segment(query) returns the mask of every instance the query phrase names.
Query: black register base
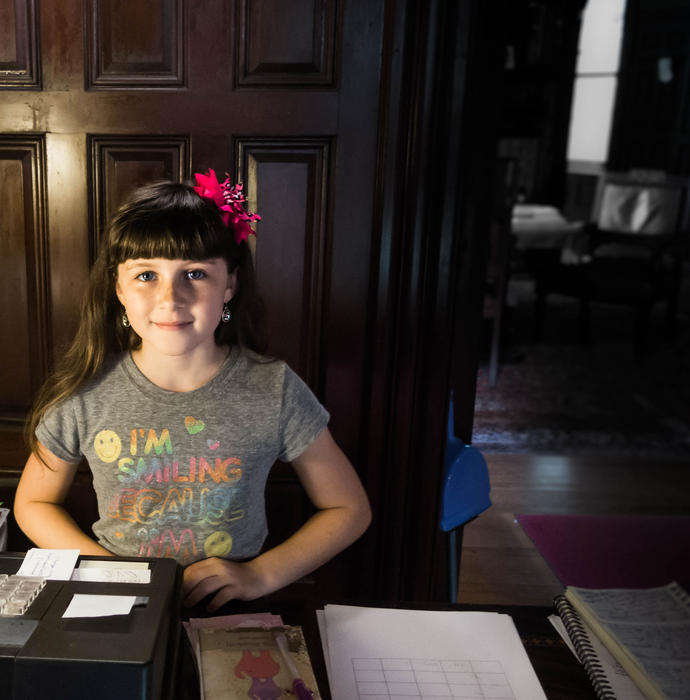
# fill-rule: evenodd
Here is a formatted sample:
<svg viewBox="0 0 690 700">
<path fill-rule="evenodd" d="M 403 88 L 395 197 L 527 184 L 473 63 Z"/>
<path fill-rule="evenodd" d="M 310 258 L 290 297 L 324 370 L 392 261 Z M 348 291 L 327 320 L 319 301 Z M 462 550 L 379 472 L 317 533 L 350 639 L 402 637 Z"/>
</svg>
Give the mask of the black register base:
<svg viewBox="0 0 690 700">
<path fill-rule="evenodd" d="M 45 587 L 23 615 L 11 617 L 0 616 L 0 697 L 4 700 L 75 700 L 79 699 L 120 700 L 127 698 L 156 700 L 172 696 L 180 637 L 179 611 L 182 570 L 173 559 L 132 559 L 132 561 L 147 561 L 151 570 L 151 583 L 112 583 L 77 581 L 47 581 Z M 146 598 L 127 615 L 87 618 L 64 618 L 63 614 L 75 593 L 111 594 Z M 1 554 L 0 573 L 15 574 L 22 563 L 24 554 Z M 98 557 L 81 557 L 80 559 L 103 559 Z"/>
</svg>

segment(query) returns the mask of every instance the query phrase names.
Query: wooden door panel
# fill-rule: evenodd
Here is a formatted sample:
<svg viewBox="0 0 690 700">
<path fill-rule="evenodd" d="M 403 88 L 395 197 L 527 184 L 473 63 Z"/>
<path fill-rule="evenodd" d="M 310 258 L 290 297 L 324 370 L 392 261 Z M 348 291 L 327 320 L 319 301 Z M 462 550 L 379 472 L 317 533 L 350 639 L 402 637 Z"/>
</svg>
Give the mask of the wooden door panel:
<svg viewBox="0 0 690 700">
<path fill-rule="evenodd" d="M 0 89 L 14 88 L 19 89 L 40 88 L 40 68 L 37 37 L 38 29 L 35 0 L 0 0 Z"/>
<path fill-rule="evenodd" d="M 237 171 L 247 186 L 250 209 L 261 212 L 260 233 L 256 241 L 255 260 L 259 285 L 269 311 L 270 353 L 285 359 L 311 386 L 316 386 L 319 375 L 319 342 L 326 282 L 323 257 L 328 245 L 327 213 L 329 200 L 329 179 L 331 144 L 329 137 L 304 139 L 298 137 L 291 139 L 237 139 Z"/>
<path fill-rule="evenodd" d="M 337 4 L 335 0 L 318 1 L 314 0 L 293 0 L 287 3 L 282 0 L 241 0 L 237 2 L 236 47 L 236 87 L 267 86 L 332 86 L 335 78 L 335 60 Z"/>
<path fill-rule="evenodd" d="M 149 89 L 185 86 L 185 46 L 184 5 L 183 0 L 147 0 L 144 12 L 138 3 L 124 2 L 116 0 L 88 0 L 86 7 L 86 89 L 127 89 L 144 87 Z"/>
<path fill-rule="evenodd" d="M 133 190 L 142 185 L 158 180 L 172 180 L 180 182 L 190 179 L 189 162 L 190 145 L 188 136 L 162 136 L 148 135 L 126 136 L 108 135 L 102 136 L 90 135 L 87 141 L 90 152 L 92 211 L 91 251 L 96 252 L 101 233 L 119 206 Z"/>
<path fill-rule="evenodd" d="M 0 317 L 0 383 L 2 390 L 0 397 L 0 418 L 11 423 L 21 420 L 31 403 L 33 394 L 44 379 L 48 363 L 48 354 L 50 346 L 47 291 L 47 275 L 48 265 L 46 247 L 44 170 L 45 164 L 45 140 L 39 135 L 17 137 L 7 136 L 0 137 L 0 213 L 0 298 L 2 302 L 2 313 Z"/>
</svg>

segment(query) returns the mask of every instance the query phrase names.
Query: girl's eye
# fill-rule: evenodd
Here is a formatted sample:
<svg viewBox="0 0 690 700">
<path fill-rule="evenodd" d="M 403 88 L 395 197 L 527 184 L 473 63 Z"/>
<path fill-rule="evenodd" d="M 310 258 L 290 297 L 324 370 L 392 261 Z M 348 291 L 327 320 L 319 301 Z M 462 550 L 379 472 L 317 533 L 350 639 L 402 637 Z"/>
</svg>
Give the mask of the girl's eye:
<svg viewBox="0 0 690 700">
<path fill-rule="evenodd" d="M 200 280 L 206 278 L 206 273 L 201 270 L 191 270 L 187 272 L 187 278 L 191 280 Z"/>
<path fill-rule="evenodd" d="M 150 271 L 145 271 L 136 276 L 138 280 L 146 282 L 151 281 L 154 279 L 154 273 Z"/>
</svg>

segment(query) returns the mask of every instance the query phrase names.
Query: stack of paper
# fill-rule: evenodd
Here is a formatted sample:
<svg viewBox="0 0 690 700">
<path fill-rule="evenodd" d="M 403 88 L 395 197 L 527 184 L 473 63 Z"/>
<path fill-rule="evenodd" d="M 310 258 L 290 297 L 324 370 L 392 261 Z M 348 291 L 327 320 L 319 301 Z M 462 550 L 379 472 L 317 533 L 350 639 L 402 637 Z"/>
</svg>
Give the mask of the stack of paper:
<svg viewBox="0 0 690 700">
<path fill-rule="evenodd" d="M 317 687 L 301 627 L 286 626 L 279 616 L 268 613 L 250 615 L 233 615 L 220 617 L 193 619 L 183 623 L 193 649 L 199 677 L 201 700 L 225 700 L 229 698 L 276 698 L 292 696 L 294 674 L 289 667 L 291 660 L 299 677 L 312 692 L 315 700 L 319 697 Z M 286 660 L 277 640 L 284 634 L 289 659 Z"/>
<path fill-rule="evenodd" d="M 508 615 L 482 612 L 407 610 L 328 605 L 317 613 L 331 691 L 333 700 L 381 700 L 397 697 L 486 697 L 537 700 L 545 696 L 512 620 Z"/>
</svg>

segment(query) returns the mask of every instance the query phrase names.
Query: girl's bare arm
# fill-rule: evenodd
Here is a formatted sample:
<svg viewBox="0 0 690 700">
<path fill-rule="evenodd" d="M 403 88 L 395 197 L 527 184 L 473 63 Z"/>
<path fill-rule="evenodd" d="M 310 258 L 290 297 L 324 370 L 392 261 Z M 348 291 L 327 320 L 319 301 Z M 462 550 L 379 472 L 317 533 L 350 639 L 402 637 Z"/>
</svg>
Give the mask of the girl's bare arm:
<svg viewBox="0 0 690 700">
<path fill-rule="evenodd" d="M 71 485 L 78 465 L 58 458 L 43 446 L 39 445 L 45 464 L 33 452 L 25 465 L 17 490 L 14 503 L 14 515 L 21 529 L 36 545 L 43 548 L 64 549 L 79 549 L 83 555 L 111 555 L 108 551 L 83 532 L 62 505 Z"/>
<path fill-rule="evenodd" d="M 286 586 L 322 565 L 357 539 L 367 528 L 371 520 L 370 506 L 364 489 L 352 465 L 333 439 L 328 429 L 324 429 L 309 447 L 292 464 L 317 511 L 299 530 L 281 544 L 263 553 L 249 562 L 237 563 L 217 558 L 203 560 L 186 567 L 184 578 L 186 603 L 191 606 L 211 594 L 215 594 L 209 605 L 209 610 L 214 610 L 233 598 L 248 600 L 262 596 Z"/>
</svg>

